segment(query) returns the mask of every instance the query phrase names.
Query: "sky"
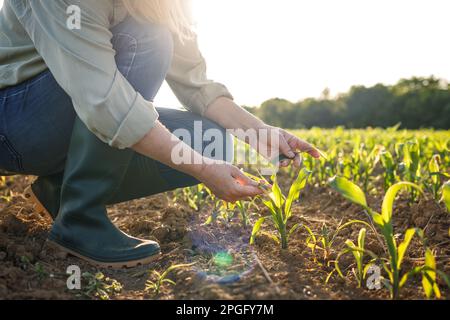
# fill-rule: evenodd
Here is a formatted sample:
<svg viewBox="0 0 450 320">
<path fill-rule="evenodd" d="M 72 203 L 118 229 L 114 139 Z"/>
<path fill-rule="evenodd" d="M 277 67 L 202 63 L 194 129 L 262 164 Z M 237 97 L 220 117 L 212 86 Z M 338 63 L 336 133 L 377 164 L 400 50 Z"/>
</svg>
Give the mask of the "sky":
<svg viewBox="0 0 450 320">
<path fill-rule="evenodd" d="M 393 84 L 403 77 L 434 75 L 450 80 L 450 43 L 448 34 L 450 29 L 450 1 L 446 0 L 249 0 L 193 0 L 196 26 L 202 52 L 207 61 L 209 77 L 226 85 L 234 96 L 237 103 L 252 106 L 258 105 L 268 99 L 276 97 L 297 101 L 309 97 L 319 97 L 325 88 L 329 88 L 332 95 L 347 91 L 353 85 L 373 85 L 377 83 Z M 179 103 L 165 84 L 156 98 L 156 106 L 177 107 Z"/>
</svg>

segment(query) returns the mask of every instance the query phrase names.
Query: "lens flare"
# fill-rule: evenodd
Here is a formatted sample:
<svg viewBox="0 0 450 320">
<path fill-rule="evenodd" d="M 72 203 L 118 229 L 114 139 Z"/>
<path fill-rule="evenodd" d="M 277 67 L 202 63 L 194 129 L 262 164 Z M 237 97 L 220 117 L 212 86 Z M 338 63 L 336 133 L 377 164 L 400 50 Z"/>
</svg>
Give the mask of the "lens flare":
<svg viewBox="0 0 450 320">
<path fill-rule="evenodd" d="M 226 268 L 232 265 L 234 260 L 232 255 L 227 252 L 220 252 L 216 254 L 215 255 L 213 258 L 214 263 L 219 267 L 224 268 Z"/>
</svg>

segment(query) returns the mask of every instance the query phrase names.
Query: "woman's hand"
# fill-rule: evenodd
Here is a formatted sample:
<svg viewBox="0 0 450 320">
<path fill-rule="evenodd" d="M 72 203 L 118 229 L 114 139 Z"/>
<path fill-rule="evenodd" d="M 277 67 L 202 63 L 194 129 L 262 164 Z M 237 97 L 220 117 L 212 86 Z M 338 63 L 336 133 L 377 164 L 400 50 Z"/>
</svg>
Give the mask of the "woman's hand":
<svg viewBox="0 0 450 320">
<path fill-rule="evenodd" d="M 321 156 L 319 151 L 307 142 L 288 132 L 283 129 L 266 125 L 263 129 L 268 131 L 267 135 L 268 139 L 260 139 L 258 142 L 258 149 L 262 150 L 262 154 L 272 160 L 278 160 L 279 156 L 283 155 L 289 159 L 280 160 L 280 167 L 288 167 L 292 161 L 294 165 L 297 168 L 301 166 L 302 160 L 300 153 L 307 153 L 317 159 Z"/>
<path fill-rule="evenodd" d="M 248 198 L 255 197 L 265 192 L 258 187 L 258 183 L 249 178 L 236 167 L 227 163 L 218 161 L 213 162 L 204 165 L 204 169 L 200 175 L 197 178 L 205 184 L 217 197 L 228 202 L 234 203 L 234 202 Z"/>
<path fill-rule="evenodd" d="M 302 140 L 282 129 L 266 125 L 264 122 L 248 112 L 228 98 L 224 97 L 220 97 L 211 104 L 205 113 L 206 117 L 218 123 L 225 128 L 232 129 L 255 130 L 259 136 L 257 141 L 247 141 L 245 134 L 242 136 L 236 135 L 236 137 L 248 143 L 270 161 L 279 159 L 280 153 L 289 159 L 280 162 L 280 166 L 284 167 L 289 165 L 292 160 L 297 168 L 301 165 L 301 157 L 298 152 L 304 152 L 308 153 L 315 158 L 319 158 L 321 153 L 307 142 Z"/>
</svg>

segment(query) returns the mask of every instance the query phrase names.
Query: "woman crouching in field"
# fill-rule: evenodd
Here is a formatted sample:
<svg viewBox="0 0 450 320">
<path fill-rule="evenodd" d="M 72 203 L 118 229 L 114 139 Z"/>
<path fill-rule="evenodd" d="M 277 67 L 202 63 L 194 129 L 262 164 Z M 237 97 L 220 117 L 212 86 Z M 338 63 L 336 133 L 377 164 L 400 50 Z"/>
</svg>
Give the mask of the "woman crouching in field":
<svg viewBox="0 0 450 320">
<path fill-rule="evenodd" d="M 277 142 L 257 141 L 261 148 L 277 146 L 276 151 L 290 159 L 281 163 L 286 167 L 292 160 L 299 167 L 300 159 L 296 152 L 307 152 L 318 158 L 318 152 L 307 143 L 281 129 L 270 127 L 234 103 L 231 95 L 225 86 L 207 79 L 205 62 L 198 48 L 195 34 L 191 30 L 188 7 L 183 0 L 51 0 L 6 0 L 0 16 L 0 168 L 4 174 L 38 175 L 28 193 L 39 209 L 48 212 L 55 221 L 48 240 L 71 254 L 103 267 L 131 267 L 152 261 L 160 252 L 158 243 L 132 237 L 118 230 L 107 217 L 106 205 L 122 202 L 204 182 L 218 197 L 231 202 L 259 195 L 261 191 L 256 184 L 230 163 L 233 156 L 232 139 L 226 134 L 225 129 L 266 130 L 277 138 Z M 196 143 L 182 142 L 173 133 L 180 129 L 194 136 L 211 129 L 222 132 L 223 149 L 207 155 L 208 142 Z M 155 108 L 152 102 L 165 79 L 188 112 L 171 109 Z M 173 149 L 181 147 L 185 161 L 174 160 Z M 196 122 L 201 122 L 201 132 L 196 132 Z"/>
</svg>

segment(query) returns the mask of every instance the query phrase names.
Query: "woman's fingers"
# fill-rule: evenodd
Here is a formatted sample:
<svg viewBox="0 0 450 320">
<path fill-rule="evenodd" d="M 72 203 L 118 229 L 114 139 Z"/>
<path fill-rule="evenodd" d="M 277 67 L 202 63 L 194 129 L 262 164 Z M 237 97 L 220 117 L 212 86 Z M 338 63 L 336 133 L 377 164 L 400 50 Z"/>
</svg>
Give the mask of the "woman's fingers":
<svg viewBox="0 0 450 320">
<path fill-rule="evenodd" d="M 244 199 L 250 197 L 252 198 L 257 196 L 263 194 L 263 190 L 262 190 L 258 187 L 246 185 L 238 185 L 236 186 L 236 190 L 237 194 L 235 195 L 239 198 L 236 200 Z"/>
<path fill-rule="evenodd" d="M 293 137 L 289 142 L 290 147 L 296 150 L 310 154 L 313 157 L 317 159 L 320 158 L 320 154 L 318 150 L 306 141 L 300 139 L 293 136 L 291 137 Z"/>
<path fill-rule="evenodd" d="M 241 171 L 238 168 L 234 167 L 233 168 L 231 174 L 232 177 L 240 183 L 238 184 L 252 186 L 257 187 L 258 185 L 258 183 L 247 176 Z"/>
<path fill-rule="evenodd" d="M 290 159 L 293 159 L 295 156 L 295 154 L 293 150 L 288 142 L 285 138 L 284 135 L 280 134 L 279 139 L 279 148 L 282 154 L 283 154 Z"/>
<path fill-rule="evenodd" d="M 232 195 L 235 199 L 235 200 L 239 200 L 244 199 L 250 197 L 254 197 L 262 194 L 264 192 L 259 187 L 258 182 L 255 181 L 246 176 L 243 172 L 238 169 L 239 168 L 234 167 L 231 174 L 234 179 L 239 183 L 234 183 L 234 190 L 231 191 Z"/>
</svg>

